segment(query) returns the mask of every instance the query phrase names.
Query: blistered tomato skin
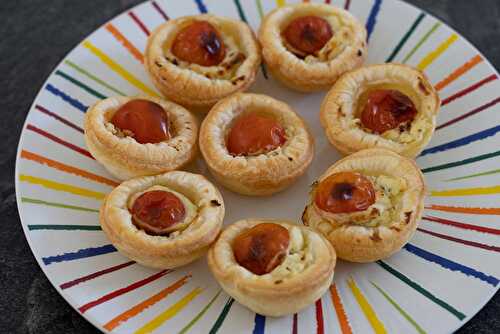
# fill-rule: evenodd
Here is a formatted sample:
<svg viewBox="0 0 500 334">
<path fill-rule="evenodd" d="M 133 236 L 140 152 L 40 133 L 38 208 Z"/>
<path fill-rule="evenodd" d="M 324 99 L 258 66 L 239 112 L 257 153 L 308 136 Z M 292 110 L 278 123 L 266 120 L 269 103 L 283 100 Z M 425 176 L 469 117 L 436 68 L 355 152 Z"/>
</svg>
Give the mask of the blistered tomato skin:
<svg viewBox="0 0 500 334">
<path fill-rule="evenodd" d="M 286 133 L 284 129 L 278 122 L 271 118 L 253 113 L 241 116 L 237 118 L 229 133 L 227 141 L 227 148 L 230 154 L 237 156 L 255 155 L 269 152 L 285 144 L 286 140 Z"/>
<path fill-rule="evenodd" d="M 417 113 L 416 107 L 409 97 L 402 93 L 396 90 L 375 90 L 369 93 L 367 102 L 361 114 L 361 121 L 363 126 L 371 130 L 375 133 L 379 134 L 397 127 L 401 124 L 413 120 Z"/>
<path fill-rule="evenodd" d="M 331 175 L 322 181 L 321 181 L 316 190 L 315 201 L 316 206 L 321 210 L 332 213 L 351 213 L 365 210 L 375 202 L 375 191 L 371 182 L 361 174 L 352 172 L 340 172 Z"/>
<path fill-rule="evenodd" d="M 232 248 L 237 262 L 248 270 L 257 275 L 263 275 L 269 273 L 282 263 L 286 256 L 290 239 L 288 230 L 280 225 L 271 223 L 263 223 L 253 227 L 239 235 L 233 242 Z"/>
<path fill-rule="evenodd" d="M 178 58 L 184 61 L 197 64 L 203 66 L 214 66 L 220 64 L 223 60 L 226 53 L 225 46 L 218 32 L 213 25 L 205 21 L 195 21 L 181 30 L 177 35 L 172 45 L 172 53 Z"/>
<path fill-rule="evenodd" d="M 284 30 L 284 36 L 289 44 L 294 48 L 308 55 L 313 54 L 322 49 L 327 42 L 332 38 L 333 34 L 330 24 L 323 18 L 315 16 L 303 16 L 292 21 Z"/>
<path fill-rule="evenodd" d="M 184 205 L 180 199 L 174 194 L 167 191 L 155 190 L 144 193 L 134 201 L 131 211 L 133 218 L 133 222 L 138 228 L 142 229 L 148 233 L 155 235 L 160 235 L 164 233 L 166 229 L 182 221 L 185 217 L 186 213 Z"/>
<path fill-rule="evenodd" d="M 164 110 L 160 105 L 148 100 L 132 100 L 125 104 L 116 111 L 111 120 L 112 124 L 128 135 L 130 134 L 137 142 L 142 144 L 151 143 L 157 143 L 166 140 L 170 138 L 169 129 L 169 122 L 168 117 Z"/>
</svg>

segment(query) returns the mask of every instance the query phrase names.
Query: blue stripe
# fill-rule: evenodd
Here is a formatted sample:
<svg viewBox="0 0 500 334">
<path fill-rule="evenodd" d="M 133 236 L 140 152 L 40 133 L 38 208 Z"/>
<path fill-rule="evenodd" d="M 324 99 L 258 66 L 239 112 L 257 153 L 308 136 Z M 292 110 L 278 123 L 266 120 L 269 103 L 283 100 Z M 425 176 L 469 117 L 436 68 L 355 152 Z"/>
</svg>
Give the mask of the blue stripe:
<svg viewBox="0 0 500 334">
<path fill-rule="evenodd" d="M 88 108 L 89 107 L 85 105 L 76 99 L 71 97 L 57 88 L 50 84 L 47 84 L 45 88 L 50 92 L 56 96 L 60 97 L 66 102 L 70 104 L 74 107 L 82 111 L 82 112 L 86 112 Z"/>
<path fill-rule="evenodd" d="M 116 248 L 110 244 L 104 246 L 98 247 L 81 249 L 75 252 L 67 253 L 60 255 L 45 257 L 41 259 L 45 265 L 67 261 L 77 260 L 79 259 L 101 255 L 109 253 L 116 252 Z"/>
<path fill-rule="evenodd" d="M 369 40 L 372 33 L 374 29 L 376 23 L 376 19 L 381 7 L 382 1 L 383 0 L 375 0 L 375 1 L 372 8 L 366 23 L 366 27 L 368 35 L 367 36 L 367 40 Z"/>
<path fill-rule="evenodd" d="M 500 131 L 500 125 L 499 125 L 492 128 L 488 129 L 482 131 L 457 140 L 424 150 L 421 155 L 422 156 L 433 153 L 444 151 L 466 145 L 475 141 L 481 140 L 494 135 Z"/>
<path fill-rule="evenodd" d="M 265 330 L 265 325 L 266 317 L 259 314 L 256 314 L 255 317 L 255 323 L 253 331 L 253 334 L 264 334 Z"/>
<path fill-rule="evenodd" d="M 411 244 L 408 244 L 403 247 L 408 251 L 426 260 L 437 264 L 443 267 L 452 271 L 459 271 L 467 276 L 471 276 L 475 278 L 479 279 L 495 287 L 498 285 L 499 281 L 496 277 L 487 275 L 483 273 L 472 268 L 466 266 L 447 259 L 445 258 L 427 251 Z"/>
<path fill-rule="evenodd" d="M 196 3 L 200 12 L 203 13 L 207 13 L 208 11 L 202 0 L 195 0 Z"/>
</svg>

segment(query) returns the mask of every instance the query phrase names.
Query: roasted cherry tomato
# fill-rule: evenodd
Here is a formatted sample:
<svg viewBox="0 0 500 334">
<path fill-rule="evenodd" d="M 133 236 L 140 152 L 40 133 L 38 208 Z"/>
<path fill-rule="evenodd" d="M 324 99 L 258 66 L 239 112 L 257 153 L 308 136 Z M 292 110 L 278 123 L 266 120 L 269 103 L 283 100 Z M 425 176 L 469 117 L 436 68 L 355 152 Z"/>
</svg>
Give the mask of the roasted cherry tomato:
<svg viewBox="0 0 500 334">
<path fill-rule="evenodd" d="M 174 194 L 167 191 L 157 190 L 153 190 L 140 195 L 133 204 L 131 212 L 133 216 L 133 223 L 139 228 L 151 234 L 155 234 L 159 235 L 164 233 L 166 229 L 183 220 L 186 214 L 184 205 L 180 199 Z"/>
<path fill-rule="evenodd" d="M 220 64 L 223 60 L 225 56 L 225 46 L 218 32 L 213 25 L 205 21 L 196 21 L 181 30 L 177 35 L 172 46 L 172 51 L 175 56 L 184 61 L 197 64 L 203 66 L 214 66 Z"/>
<path fill-rule="evenodd" d="M 284 30 L 284 36 L 289 44 L 294 48 L 308 55 L 316 52 L 322 49 L 327 42 L 332 38 L 333 34 L 330 24 L 323 18 L 315 16 L 304 16 L 293 20 Z"/>
<path fill-rule="evenodd" d="M 263 223 L 255 226 L 236 237 L 233 243 L 232 248 L 237 262 L 242 266 L 257 275 L 263 275 L 272 271 L 281 264 L 286 256 L 289 243 L 289 234 L 288 230 L 280 225 L 271 223 Z"/>
<path fill-rule="evenodd" d="M 157 143 L 166 140 L 170 138 L 168 117 L 165 111 L 160 105 L 148 100 L 132 100 L 124 105 L 116 111 L 111 120 L 113 125 L 126 133 L 131 132 L 134 139 L 141 144 L 150 143 Z"/>
<path fill-rule="evenodd" d="M 367 102 L 361 114 L 361 121 L 363 126 L 379 134 L 397 127 L 401 124 L 413 120 L 417 113 L 416 107 L 409 97 L 402 93 L 396 90 L 375 90 L 369 93 Z"/>
<path fill-rule="evenodd" d="M 329 176 L 321 182 L 316 190 L 315 201 L 317 207 L 324 211 L 332 213 L 348 213 L 366 210 L 371 205 L 375 202 L 375 191 L 371 182 L 361 174 L 352 172 L 339 172 Z"/>
<path fill-rule="evenodd" d="M 227 146 L 229 152 L 233 155 L 253 155 L 271 151 L 283 145 L 286 141 L 286 134 L 284 128 L 275 120 L 270 117 L 268 117 L 252 113 L 237 118 L 228 135 Z"/>
</svg>

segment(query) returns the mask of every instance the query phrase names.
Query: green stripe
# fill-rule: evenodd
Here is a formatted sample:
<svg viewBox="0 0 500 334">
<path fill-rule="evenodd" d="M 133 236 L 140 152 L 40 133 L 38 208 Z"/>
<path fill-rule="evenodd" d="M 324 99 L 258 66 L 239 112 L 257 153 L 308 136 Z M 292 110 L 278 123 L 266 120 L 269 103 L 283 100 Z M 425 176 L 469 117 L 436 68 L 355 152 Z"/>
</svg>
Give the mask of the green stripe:
<svg viewBox="0 0 500 334">
<path fill-rule="evenodd" d="M 78 66 L 74 63 L 68 60 L 66 60 L 63 62 L 77 71 L 91 79 L 105 87 L 115 92 L 120 95 L 125 96 L 126 94 L 117 89 L 98 78 L 89 72 Z"/>
<path fill-rule="evenodd" d="M 495 169 L 497 170 L 492 170 L 490 171 L 472 174 L 467 175 L 465 176 L 454 178 L 448 179 L 444 181 L 446 182 L 460 180 L 472 178 L 482 176 L 495 174 L 500 173 L 500 169 Z"/>
<path fill-rule="evenodd" d="M 100 99 L 104 99 L 108 97 L 98 92 L 72 77 L 65 73 L 59 70 L 58 70 L 54 73 L 64 78 L 79 87 L 91 94 Z"/>
<path fill-rule="evenodd" d="M 209 334 L 215 334 L 219 330 L 225 319 L 230 310 L 234 300 L 233 298 L 229 298 L 220 314 L 209 332 Z"/>
<path fill-rule="evenodd" d="M 23 198 L 22 196 L 21 201 L 27 203 L 37 204 L 55 207 L 83 211 L 90 212 L 94 212 L 98 213 L 99 211 L 100 210 L 76 206 L 64 204 L 62 203 L 49 202 L 41 200 L 24 197 Z"/>
<path fill-rule="evenodd" d="M 462 320 L 467 316 L 444 301 L 435 296 L 430 292 L 398 271 L 391 267 L 383 261 L 377 261 L 376 263 L 380 265 L 384 269 L 408 285 L 424 296 L 446 310 L 452 314 L 460 320 Z"/>
<path fill-rule="evenodd" d="M 423 173 L 426 173 L 435 171 L 454 167 L 468 164 L 487 159 L 498 156 L 500 155 L 500 151 L 490 153 L 462 160 L 454 162 L 427 168 L 423 169 L 422 170 Z"/>
<path fill-rule="evenodd" d="M 261 0 L 256 0 L 256 4 L 259 14 L 260 18 L 262 19 L 264 17 L 264 13 L 262 5 Z"/>
<path fill-rule="evenodd" d="M 93 231 L 98 231 L 102 230 L 100 226 L 96 225 L 28 225 L 28 229 L 31 230 L 74 230 Z"/>
<path fill-rule="evenodd" d="M 433 26 L 421 39 L 403 60 L 403 64 L 405 64 L 421 46 L 439 27 L 442 24 L 439 22 L 433 25 Z"/>
<path fill-rule="evenodd" d="M 414 22 L 410 28 L 400 41 L 391 54 L 387 59 L 386 62 L 391 62 L 396 56 L 404 45 L 420 23 L 426 15 L 422 12 Z"/>
<path fill-rule="evenodd" d="M 371 284 L 385 297 L 387 301 L 392 304 L 405 319 L 412 324 L 415 329 L 416 329 L 418 333 L 422 334 L 426 334 L 426 332 L 417 324 L 415 320 L 398 305 L 385 291 L 373 282 L 370 281 Z"/>
<path fill-rule="evenodd" d="M 241 4 L 239 0 L 234 0 L 234 2 L 237 8 L 239 16 L 240 16 L 241 20 L 247 23 L 247 20 L 243 10 Z"/>
<path fill-rule="evenodd" d="M 220 294 L 221 292 L 221 290 L 220 289 L 217 293 L 210 301 L 194 318 L 183 328 L 182 328 L 178 334 L 183 334 L 187 333 L 188 330 L 202 317 L 215 301 Z"/>
</svg>

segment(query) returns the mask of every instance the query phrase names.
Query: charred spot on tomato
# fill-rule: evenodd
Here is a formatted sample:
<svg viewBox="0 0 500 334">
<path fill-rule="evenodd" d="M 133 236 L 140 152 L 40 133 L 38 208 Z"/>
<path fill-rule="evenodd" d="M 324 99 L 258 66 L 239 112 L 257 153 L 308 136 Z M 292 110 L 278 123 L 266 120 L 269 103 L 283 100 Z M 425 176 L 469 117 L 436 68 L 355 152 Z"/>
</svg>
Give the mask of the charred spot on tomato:
<svg viewBox="0 0 500 334">
<path fill-rule="evenodd" d="M 285 39 L 292 47 L 302 53 L 300 56 L 313 54 L 323 48 L 328 41 L 332 38 L 333 34 L 330 24 L 323 18 L 316 16 L 304 16 L 295 19 L 288 24 L 283 33 Z"/>
<path fill-rule="evenodd" d="M 112 124 L 124 134 L 133 137 L 137 142 L 142 144 L 151 143 L 158 143 L 170 138 L 169 126 L 169 121 L 168 116 L 163 107 L 156 103 L 148 100 L 137 99 L 129 101 L 118 109 L 114 114 L 110 121 Z"/>
<path fill-rule="evenodd" d="M 177 35 L 172 45 L 172 53 L 178 58 L 184 61 L 197 64 L 201 66 L 214 66 L 220 64 L 225 57 L 226 49 L 221 37 L 215 27 L 207 21 L 195 21 L 182 29 Z"/>
<path fill-rule="evenodd" d="M 251 113 L 246 115 L 241 116 L 236 119 L 229 132 L 227 140 L 227 148 L 229 153 L 234 156 L 243 156 L 256 155 L 269 152 L 285 144 L 286 140 L 286 134 L 285 130 L 280 123 L 271 117 L 255 113 Z"/>
<path fill-rule="evenodd" d="M 263 223 L 254 226 L 237 236 L 233 242 L 232 247 L 236 261 L 243 267 L 257 275 L 263 275 L 272 271 L 283 262 L 286 256 L 290 240 L 288 229 L 280 225 L 271 223 Z"/>
<path fill-rule="evenodd" d="M 155 190 L 142 193 L 134 202 L 131 211 L 132 217 L 132 221 L 136 227 L 143 230 L 147 233 L 153 235 L 163 235 L 167 234 L 171 227 L 180 222 L 185 218 L 186 212 L 185 207 L 181 200 L 174 194 L 171 192 L 159 190 Z"/>
<path fill-rule="evenodd" d="M 361 122 L 364 127 L 378 134 L 384 133 L 386 131 L 396 128 L 401 124 L 407 123 L 411 123 L 417 114 L 417 110 L 414 104 L 410 98 L 404 94 L 396 90 L 377 89 L 369 92 L 367 101 L 361 115 Z"/>
<path fill-rule="evenodd" d="M 375 191 L 371 181 L 359 173 L 351 172 L 340 172 L 331 175 L 320 182 L 316 190 L 314 200 L 317 207 L 321 210 L 332 213 L 346 213 L 362 211 L 370 207 L 375 201 Z"/>
</svg>

